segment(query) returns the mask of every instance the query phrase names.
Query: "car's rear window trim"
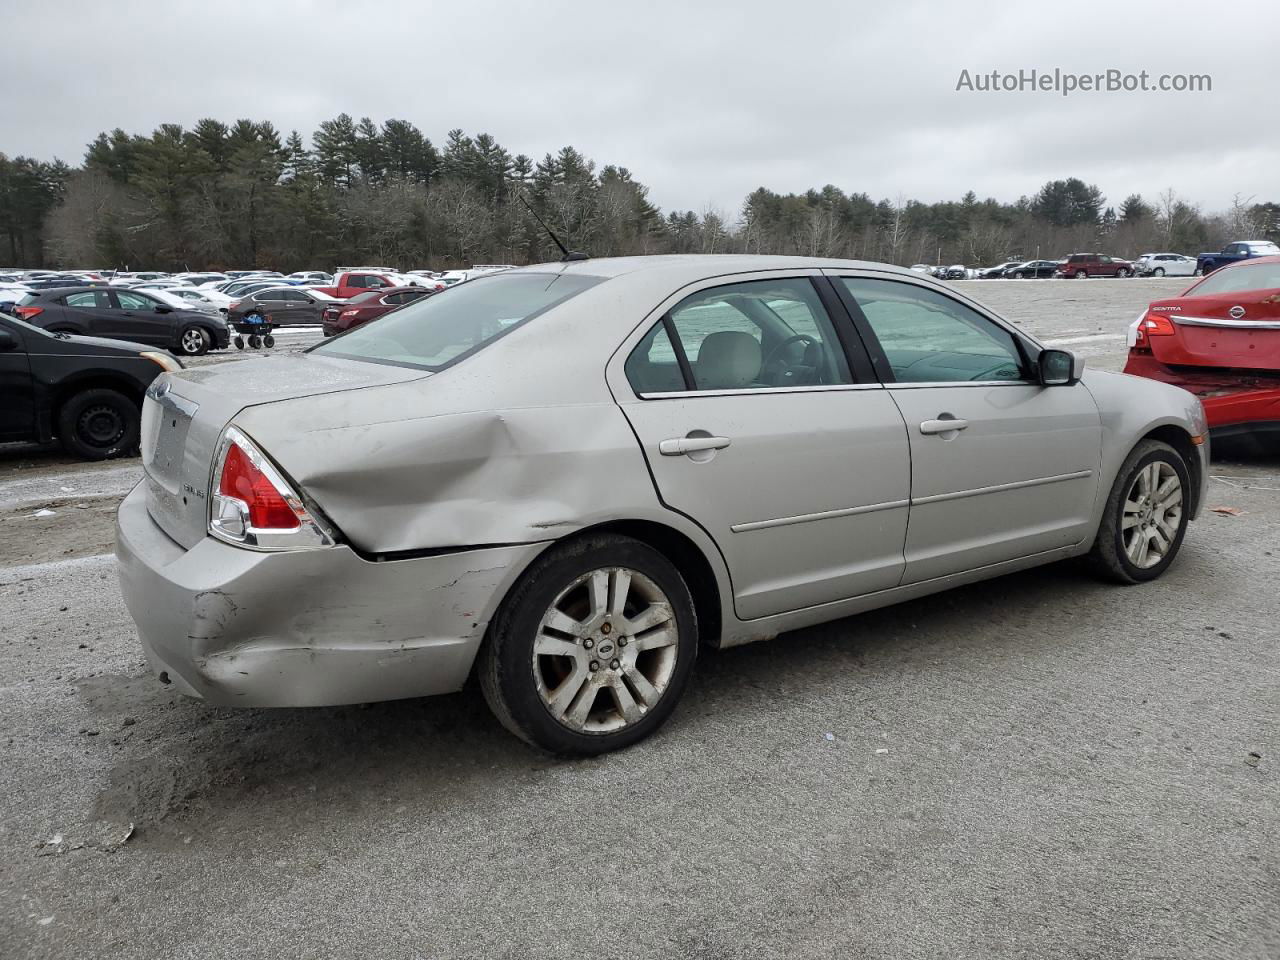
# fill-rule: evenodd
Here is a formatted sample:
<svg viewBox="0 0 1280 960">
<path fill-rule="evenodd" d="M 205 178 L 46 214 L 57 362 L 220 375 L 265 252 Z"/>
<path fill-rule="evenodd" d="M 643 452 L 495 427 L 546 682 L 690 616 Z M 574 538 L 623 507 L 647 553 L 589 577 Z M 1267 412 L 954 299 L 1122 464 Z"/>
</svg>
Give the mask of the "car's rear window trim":
<svg viewBox="0 0 1280 960">
<path fill-rule="evenodd" d="M 322 356 L 428 371 L 432 373 L 439 373 L 459 363 L 503 338 L 539 316 L 608 279 L 607 277 L 574 273 L 574 277 L 589 283 L 527 315 L 488 339 L 451 358 L 443 364 L 425 364 L 341 353 L 333 350 L 323 350 Z M 476 278 L 465 282 L 472 283 L 498 281 L 515 276 L 544 276 L 554 278 L 564 276 L 562 272 L 531 271 L 518 273 L 506 272 L 489 277 Z M 309 347 L 304 353 L 309 353 L 338 342 L 345 336 L 361 328 L 355 327 L 350 330 Z M 408 307 L 429 298 L 421 298 L 403 306 Z"/>
</svg>

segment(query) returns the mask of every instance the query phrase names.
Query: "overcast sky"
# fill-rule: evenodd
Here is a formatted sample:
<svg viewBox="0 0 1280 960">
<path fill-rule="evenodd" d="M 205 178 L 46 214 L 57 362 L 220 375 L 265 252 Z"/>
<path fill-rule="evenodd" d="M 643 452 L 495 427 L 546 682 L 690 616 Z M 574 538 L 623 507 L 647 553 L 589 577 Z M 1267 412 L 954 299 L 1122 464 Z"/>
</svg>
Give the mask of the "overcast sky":
<svg viewBox="0 0 1280 960">
<path fill-rule="evenodd" d="M 761 184 L 786 193 L 829 183 L 878 198 L 905 195 L 927 201 L 957 198 L 968 190 L 1012 202 L 1049 179 L 1076 176 L 1098 185 L 1115 206 L 1131 191 L 1151 198 L 1169 186 L 1211 212 L 1229 206 L 1233 194 L 1280 201 L 1280 113 L 1275 76 L 1280 4 L 1267 0 L 1212 4 L 1175 0 L 1093 3 L 762 2 L 579 3 L 470 0 L 399 2 L 276 0 L 131 0 L 127 3 L 7 0 L 1 20 L 5 51 L 0 99 L 0 152 L 81 162 L 85 144 L 104 128 L 148 134 L 161 121 L 192 125 L 200 117 L 264 119 L 307 134 L 336 113 L 411 120 L 439 145 L 450 128 L 489 133 L 510 150 L 535 157 L 570 143 L 597 162 L 627 165 L 663 209 L 716 209 L 734 217 L 746 193 Z M 959 74 L 1025 69 L 1210 74 L 1209 93 L 957 93 Z"/>
</svg>

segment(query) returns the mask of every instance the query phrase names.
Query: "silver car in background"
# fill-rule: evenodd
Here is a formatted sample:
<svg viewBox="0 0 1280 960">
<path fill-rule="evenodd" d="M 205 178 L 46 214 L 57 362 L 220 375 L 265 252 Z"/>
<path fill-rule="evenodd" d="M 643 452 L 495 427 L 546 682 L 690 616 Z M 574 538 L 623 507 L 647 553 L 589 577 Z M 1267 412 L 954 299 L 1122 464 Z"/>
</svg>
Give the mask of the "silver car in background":
<svg viewBox="0 0 1280 960">
<path fill-rule="evenodd" d="M 1143 253 L 1134 263 L 1134 275 L 1155 277 L 1174 276 L 1195 276 L 1197 265 L 1196 258 L 1174 253 Z"/>
<path fill-rule="evenodd" d="M 473 672 L 501 723 L 531 743 L 555 752 L 589 754 L 629 745 L 653 731 L 674 709 L 701 649 L 733 646 L 1055 560 L 1086 555 L 1109 578 L 1132 585 L 1167 570 L 1206 495 L 1208 445 L 1203 410 L 1194 396 L 1162 383 L 1083 369 L 1082 361 L 1041 344 L 955 289 L 912 271 L 872 263 L 777 257 L 638 257 L 541 265 L 476 278 L 296 355 L 163 374 L 151 387 L 143 413 L 144 480 L 120 506 L 117 544 L 123 592 L 153 670 L 180 691 L 221 705 L 320 706 L 459 691 Z"/>
</svg>

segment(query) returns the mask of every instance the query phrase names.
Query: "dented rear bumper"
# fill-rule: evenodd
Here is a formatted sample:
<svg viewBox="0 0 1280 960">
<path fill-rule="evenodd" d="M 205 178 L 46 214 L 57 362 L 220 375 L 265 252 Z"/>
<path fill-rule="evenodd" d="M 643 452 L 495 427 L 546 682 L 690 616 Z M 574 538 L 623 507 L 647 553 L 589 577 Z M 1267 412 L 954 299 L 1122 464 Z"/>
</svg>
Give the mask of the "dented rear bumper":
<svg viewBox="0 0 1280 960">
<path fill-rule="evenodd" d="M 1280 434 L 1280 371 L 1235 371 L 1206 368 L 1202 370 L 1169 367 L 1157 360 L 1148 352 L 1131 350 L 1123 372 L 1156 380 L 1180 387 L 1197 396 L 1204 406 L 1207 421 L 1214 439 L 1219 439 L 1252 433 L 1267 434 Z"/>
<path fill-rule="evenodd" d="M 532 544 L 462 551 L 412 559 L 370 563 L 345 546 L 294 552 L 260 553 L 231 546 L 207 537 L 188 550 L 171 540 L 147 513 L 144 487 L 138 486 L 122 503 L 117 520 L 117 559 L 123 594 L 151 667 L 182 692 L 221 705 L 265 707 L 316 706 L 395 699 L 451 692 L 462 688 L 488 624 L 509 586 L 546 544 Z"/>
</svg>

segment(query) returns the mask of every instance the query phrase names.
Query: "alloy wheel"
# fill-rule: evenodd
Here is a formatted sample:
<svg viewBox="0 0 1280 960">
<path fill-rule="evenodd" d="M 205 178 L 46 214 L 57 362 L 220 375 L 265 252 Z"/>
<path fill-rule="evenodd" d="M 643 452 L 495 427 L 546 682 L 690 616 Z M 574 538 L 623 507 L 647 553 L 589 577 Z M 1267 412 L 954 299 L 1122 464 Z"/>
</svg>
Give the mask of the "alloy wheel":
<svg viewBox="0 0 1280 960">
<path fill-rule="evenodd" d="M 1125 553 L 1131 563 L 1139 569 L 1148 569 L 1157 565 L 1167 556 L 1175 541 L 1181 525 L 1183 506 L 1183 492 L 1180 480 L 1172 465 L 1162 460 L 1157 460 L 1143 466 L 1138 472 L 1131 484 L 1124 501 L 1121 529 Z"/>
<path fill-rule="evenodd" d="M 197 328 L 192 328 L 182 333 L 181 339 L 181 346 L 184 352 L 188 354 L 197 354 L 202 348 L 204 344 L 204 338 L 202 332 Z"/>
<path fill-rule="evenodd" d="M 545 707 L 558 722 L 577 733 L 611 734 L 639 722 L 663 697 L 672 679 L 678 653 L 678 626 L 671 602 L 655 582 L 638 571 L 622 567 L 597 568 L 575 579 L 552 603 L 544 615 L 534 642 L 531 665 L 537 691 Z"/>
</svg>

